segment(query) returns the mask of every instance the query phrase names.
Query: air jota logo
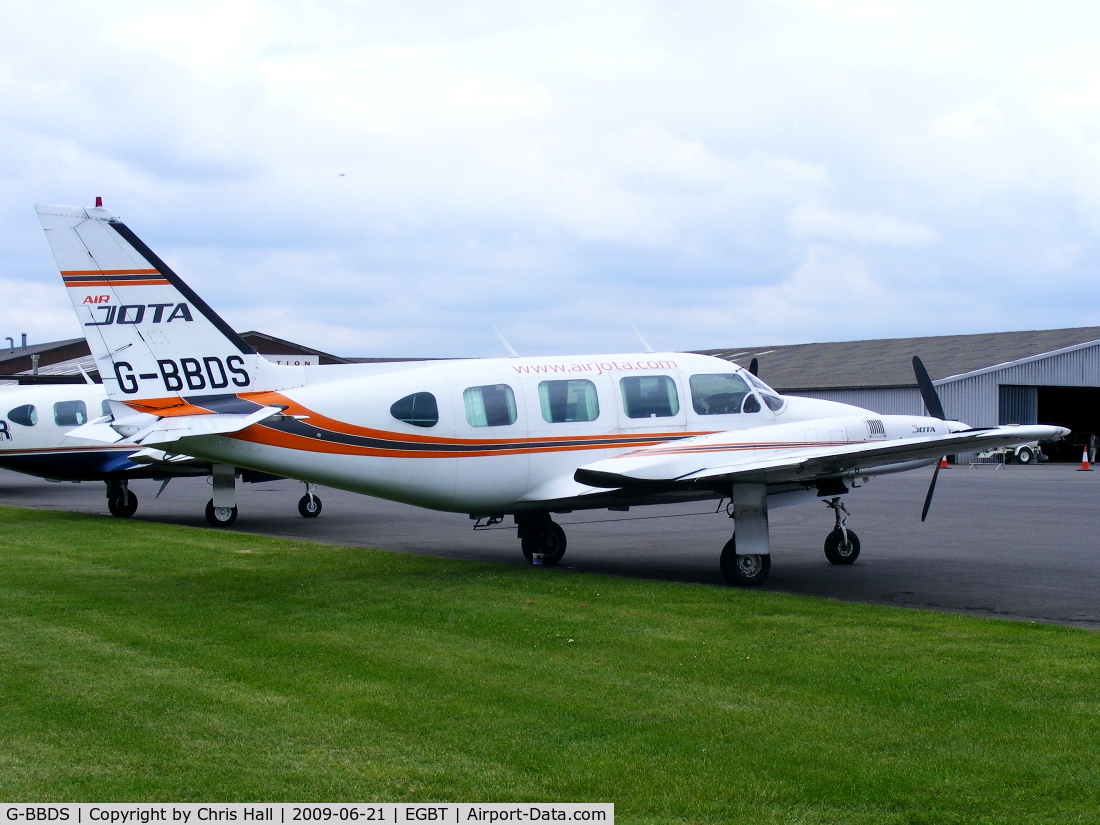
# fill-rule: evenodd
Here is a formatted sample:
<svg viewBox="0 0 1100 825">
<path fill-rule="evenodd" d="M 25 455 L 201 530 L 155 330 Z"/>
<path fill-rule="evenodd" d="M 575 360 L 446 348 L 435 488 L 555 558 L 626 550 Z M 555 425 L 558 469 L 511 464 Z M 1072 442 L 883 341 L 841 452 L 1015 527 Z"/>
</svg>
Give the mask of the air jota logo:
<svg viewBox="0 0 1100 825">
<path fill-rule="evenodd" d="M 84 326 L 127 325 L 137 325 L 143 323 L 149 314 L 148 323 L 157 324 L 180 320 L 192 323 L 193 319 L 189 305 L 185 303 L 166 303 L 127 305 L 105 305 L 105 300 L 109 301 L 110 296 L 88 296 L 83 303 L 95 305 L 93 309 L 102 311 L 106 314 L 99 320 L 87 321 Z M 170 311 L 166 312 L 171 307 Z"/>
<path fill-rule="evenodd" d="M 114 364 L 115 375 L 122 393 L 133 394 L 139 391 L 138 379 L 145 380 L 161 379 L 167 392 L 177 392 L 186 388 L 192 391 L 227 388 L 231 383 L 236 387 L 248 387 L 250 379 L 241 356 L 233 355 L 225 358 L 211 357 L 198 358 L 161 359 L 157 361 L 158 372 L 135 374 L 130 363 L 119 361 Z"/>
</svg>

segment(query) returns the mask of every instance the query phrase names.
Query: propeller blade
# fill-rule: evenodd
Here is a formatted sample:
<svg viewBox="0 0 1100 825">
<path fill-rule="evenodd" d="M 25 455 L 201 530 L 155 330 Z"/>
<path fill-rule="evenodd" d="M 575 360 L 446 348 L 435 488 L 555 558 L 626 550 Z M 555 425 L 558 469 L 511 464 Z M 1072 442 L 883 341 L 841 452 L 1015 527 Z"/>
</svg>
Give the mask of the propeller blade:
<svg viewBox="0 0 1100 825">
<path fill-rule="evenodd" d="M 919 357 L 914 356 L 912 360 L 914 372 L 923 401 L 930 416 L 942 420 L 946 418 L 941 402 L 928 373 Z"/>
<path fill-rule="evenodd" d="M 940 463 L 937 464 L 927 492 L 923 508 L 921 518 L 922 523 L 925 521 L 930 508 L 936 483 L 940 469 Z"/>
<path fill-rule="evenodd" d="M 750 362 L 748 369 L 751 374 L 755 376 L 759 377 L 759 362 L 757 357 L 753 357 Z"/>
</svg>

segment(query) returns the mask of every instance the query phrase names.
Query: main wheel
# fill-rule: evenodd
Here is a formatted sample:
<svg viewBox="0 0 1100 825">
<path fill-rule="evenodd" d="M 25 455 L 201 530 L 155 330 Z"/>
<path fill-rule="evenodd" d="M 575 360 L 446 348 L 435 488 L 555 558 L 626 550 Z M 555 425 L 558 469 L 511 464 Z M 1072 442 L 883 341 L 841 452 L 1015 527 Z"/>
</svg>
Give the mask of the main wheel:
<svg viewBox="0 0 1100 825">
<path fill-rule="evenodd" d="M 231 508 L 221 507 L 215 507 L 212 498 L 207 504 L 205 513 L 207 520 L 211 526 L 218 527 L 227 527 L 232 525 L 236 520 L 238 513 L 238 508 L 235 506 Z"/>
<path fill-rule="evenodd" d="M 1030 464 L 1033 462 L 1035 455 L 1033 451 L 1030 447 L 1025 446 L 1018 449 L 1015 456 L 1016 462 L 1022 465 Z"/>
<path fill-rule="evenodd" d="M 847 530 L 848 542 L 844 543 L 844 536 L 840 528 L 835 528 L 827 537 L 824 544 L 824 552 L 827 559 L 830 563 L 839 565 L 844 564 L 851 564 L 858 558 L 860 551 L 860 540 L 854 531 Z"/>
<path fill-rule="evenodd" d="M 723 548 L 720 559 L 720 568 L 723 576 L 730 585 L 759 586 L 767 577 L 770 571 L 770 554 L 736 554 L 736 541 L 735 537 L 729 540 Z"/>
<path fill-rule="evenodd" d="M 125 491 L 108 497 L 108 508 L 112 515 L 119 518 L 127 518 L 131 517 L 135 514 L 138 507 L 138 500 L 136 496 L 133 492 Z"/>
<path fill-rule="evenodd" d="M 320 498 L 315 495 L 311 497 L 305 494 L 298 503 L 298 509 L 301 516 L 307 518 L 312 518 L 316 517 L 321 513 L 322 505 Z"/>
<path fill-rule="evenodd" d="M 559 524 L 551 521 L 548 530 L 528 536 L 521 540 L 521 550 L 528 562 L 533 562 L 533 553 L 543 553 L 543 565 L 555 565 L 560 561 L 566 551 L 567 543 L 566 534 Z"/>
</svg>

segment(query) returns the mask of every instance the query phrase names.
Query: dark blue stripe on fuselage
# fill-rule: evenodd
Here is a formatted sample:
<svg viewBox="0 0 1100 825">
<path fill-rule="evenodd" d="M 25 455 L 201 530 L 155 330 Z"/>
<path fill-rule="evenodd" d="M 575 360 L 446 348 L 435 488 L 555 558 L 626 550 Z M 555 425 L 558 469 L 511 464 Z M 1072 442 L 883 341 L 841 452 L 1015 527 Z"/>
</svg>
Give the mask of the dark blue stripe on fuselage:
<svg viewBox="0 0 1100 825">
<path fill-rule="evenodd" d="M 139 466 L 129 461 L 127 457 L 130 453 L 123 454 L 116 451 L 85 451 L 33 454 L 0 455 L 0 466 L 6 469 L 39 477 L 69 481 L 85 481 L 102 480 L 111 475 L 130 470 Z"/>
</svg>

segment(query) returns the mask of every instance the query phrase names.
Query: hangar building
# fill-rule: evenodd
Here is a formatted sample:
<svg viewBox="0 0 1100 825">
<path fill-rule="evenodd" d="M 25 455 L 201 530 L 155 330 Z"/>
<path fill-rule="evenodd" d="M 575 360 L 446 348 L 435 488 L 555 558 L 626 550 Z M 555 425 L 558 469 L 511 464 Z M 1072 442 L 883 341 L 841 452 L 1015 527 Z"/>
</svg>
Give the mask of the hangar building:
<svg viewBox="0 0 1100 825">
<path fill-rule="evenodd" d="M 925 414 L 912 367 L 912 356 L 919 355 L 939 393 L 947 416 L 979 427 L 1003 424 L 1054 424 L 1069 427 L 1074 433 L 1061 444 L 1043 446 L 1052 459 L 1080 461 L 1081 445 L 1091 431 L 1100 434 L 1100 326 L 1064 329 L 709 350 L 704 354 L 720 356 L 746 366 L 754 356 L 759 360 L 759 376 L 783 393 L 850 403 L 885 414 Z"/>
<path fill-rule="evenodd" d="M 910 360 L 919 354 L 939 392 L 948 416 L 976 427 L 1013 423 L 1044 423 L 1069 427 L 1074 433 L 1061 444 L 1044 446 L 1044 451 L 1055 460 L 1079 461 L 1082 445 L 1090 432 L 1100 433 L 1100 327 L 806 344 L 701 351 L 747 365 L 757 357 L 761 377 L 781 392 L 850 403 L 885 414 L 923 414 L 923 407 Z M 33 345 L 25 344 L 17 345 L 12 338 L 6 351 L 0 347 L 0 381 L 26 379 L 30 373 L 79 382 L 81 368 L 98 378 L 84 339 Z M 270 360 L 293 363 L 328 364 L 400 359 L 344 358 L 251 330 L 241 336 Z"/>
</svg>

